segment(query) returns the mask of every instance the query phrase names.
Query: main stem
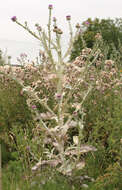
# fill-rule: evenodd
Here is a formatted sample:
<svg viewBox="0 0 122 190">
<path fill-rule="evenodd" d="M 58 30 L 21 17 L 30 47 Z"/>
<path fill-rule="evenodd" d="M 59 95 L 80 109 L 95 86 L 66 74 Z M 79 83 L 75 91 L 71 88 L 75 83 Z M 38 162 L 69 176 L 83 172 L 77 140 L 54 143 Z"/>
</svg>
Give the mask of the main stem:
<svg viewBox="0 0 122 190">
<path fill-rule="evenodd" d="M 1 143 L 0 145 L 0 190 L 2 190 L 2 161 L 1 148 Z"/>
</svg>

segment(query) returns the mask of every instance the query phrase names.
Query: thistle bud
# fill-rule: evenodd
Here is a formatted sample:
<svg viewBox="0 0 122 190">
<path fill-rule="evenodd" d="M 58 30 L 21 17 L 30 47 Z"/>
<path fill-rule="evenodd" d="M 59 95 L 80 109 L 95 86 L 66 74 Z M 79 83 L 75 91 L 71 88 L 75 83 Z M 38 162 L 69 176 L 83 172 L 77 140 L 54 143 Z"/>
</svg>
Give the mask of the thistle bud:
<svg viewBox="0 0 122 190">
<path fill-rule="evenodd" d="M 54 26 L 53 32 L 57 32 L 58 31 L 58 27 L 56 26 Z"/>
<path fill-rule="evenodd" d="M 77 30 L 78 29 L 80 28 L 80 24 L 78 22 L 76 25 Z"/>
<path fill-rule="evenodd" d="M 56 17 L 53 17 L 53 21 L 56 22 L 57 21 Z"/>
</svg>

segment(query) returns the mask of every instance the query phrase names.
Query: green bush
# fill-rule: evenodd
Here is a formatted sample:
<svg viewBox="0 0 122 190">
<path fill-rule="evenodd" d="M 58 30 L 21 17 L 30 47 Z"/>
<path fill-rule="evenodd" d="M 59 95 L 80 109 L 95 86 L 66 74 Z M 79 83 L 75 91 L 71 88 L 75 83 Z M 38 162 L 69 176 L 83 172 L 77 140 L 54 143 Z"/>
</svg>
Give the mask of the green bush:
<svg viewBox="0 0 122 190">
<path fill-rule="evenodd" d="M 13 144 L 16 144 L 16 136 L 14 136 L 12 132 L 12 128 L 15 126 L 18 128 L 24 128 L 22 129 L 29 127 L 30 131 L 31 131 L 33 123 L 32 118 L 31 112 L 28 108 L 27 104 L 26 103 L 26 97 L 20 95 L 21 88 L 16 82 L 11 80 L 7 77 L 4 75 L 0 77 L 0 139 L 2 143 L 2 150 L 3 154 L 2 155 L 4 159 L 2 159 L 4 164 L 6 161 L 7 163 L 7 157 L 9 161 L 10 156 L 8 152 L 11 152 L 13 148 Z"/>
<path fill-rule="evenodd" d="M 119 93 L 115 94 L 112 90 L 103 95 L 95 91 L 93 91 L 93 92 L 87 101 L 86 106 L 86 115 L 85 122 L 86 122 L 84 130 L 84 137 L 83 141 L 88 142 L 96 147 L 97 147 L 97 152 L 90 154 L 87 155 L 86 161 L 87 165 L 86 164 L 85 172 L 90 176 L 95 178 L 97 182 L 94 182 L 93 188 L 91 187 L 91 189 L 98 189 L 102 190 L 103 188 L 106 190 L 111 189 L 111 190 L 116 188 L 118 190 L 122 189 L 121 188 L 121 168 L 121 157 L 122 159 L 121 142 L 122 120 L 122 106 L 121 91 L 119 88 Z"/>
<path fill-rule="evenodd" d="M 103 43 L 102 45 L 100 44 L 102 52 L 102 53 L 106 54 L 106 59 L 111 59 L 116 61 L 118 66 L 121 67 L 122 55 L 121 57 L 122 51 L 122 45 L 121 47 L 122 41 L 122 20 L 121 18 L 113 20 L 111 19 L 101 19 L 101 20 L 97 18 L 93 20 L 89 18 L 88 20 L 89 24 L 85 30 L 79 37 L 74 43 L 70 57 L 70 59 L 71 61 L 75 59 L 76 57 L 80 55 L 81 51 L 84 47 L 83 44 L 83 39 L 87 48 L 93 48 L 96 42 L 96 34 L 99 33 L 100 33 L 103 39 Z"/>
</svg>

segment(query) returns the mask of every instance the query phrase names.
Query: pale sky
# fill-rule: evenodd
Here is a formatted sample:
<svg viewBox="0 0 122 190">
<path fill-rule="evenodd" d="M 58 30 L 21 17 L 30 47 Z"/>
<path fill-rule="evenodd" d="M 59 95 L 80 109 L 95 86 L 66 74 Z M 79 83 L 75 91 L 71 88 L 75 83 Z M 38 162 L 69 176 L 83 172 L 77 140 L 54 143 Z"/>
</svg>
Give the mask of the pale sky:
<svg viewBox="0 0 122 190">
<path fill-rule="evenodd" d="M 41 26 L 46 27 L 48 19 L 48 6 L 49 4 L 53 4 L 53 16 L 57 17 L 58 21 L 60 27 L 67 32 L 67 25 L 65 17 L 67 15 L 71 15 L 72 19 L 72 24 L 74 25 L 78 22 L 80 23 L 89 17 L 92 18 L 114 18 L 118 17 L 118 18 L 122 17 L 122 0 L 68 0 L 0 0 L 1 1 L 0 6 L 0 39 L 5 39 L 21 41 L 33 41 L 33 37 L 32 37 L 20 27 L 15 23 L 12 22 L 11 19 L 12 16 L 17 16 L 18 20 L 24 23 L 24 21 L 28 21 L 29 26 L 33 28 L 34 28 L 35 23 L 39 22 Z"/>
</svg>

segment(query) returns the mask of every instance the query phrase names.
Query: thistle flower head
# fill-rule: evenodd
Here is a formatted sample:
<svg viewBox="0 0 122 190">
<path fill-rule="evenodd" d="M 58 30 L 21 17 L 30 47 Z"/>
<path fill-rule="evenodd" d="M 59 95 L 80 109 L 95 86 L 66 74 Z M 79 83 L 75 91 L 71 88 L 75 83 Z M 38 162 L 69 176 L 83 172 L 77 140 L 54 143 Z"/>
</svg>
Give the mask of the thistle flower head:
<svg viewBox="0 0 122 190">
<path fill-rule="evenodd" d="M 36 105 L 32 105 L 32 109 L 36 109 Z"/>
<path fill-rule="evenodd" d="M 51 4 L 49 4 L 48 9 L 53 9 L 53 5 Z"/>
<path fill-rule="evenodd" d="M 18 17 L 14 16 L 10 19 L 14 22 L 18 19 L 16 18 Z"/>
<path fill-rule="evenodd" d="M 67 15 L 66 18 L 66 20 L 71 20 L 71 16 L 69 15 Z"/>
<path fill-rule="evenodd" d="M 55 96 L 56 99 L 59 100 L 61 99 L 62 95 L 58 93 L 56 93 Z"/>
<path fill-rule="evenodd" d="M 87 21 L 86 20 L 84 24 L 86 25 L 88 25 L 91 24 Z"/>
</svg>

